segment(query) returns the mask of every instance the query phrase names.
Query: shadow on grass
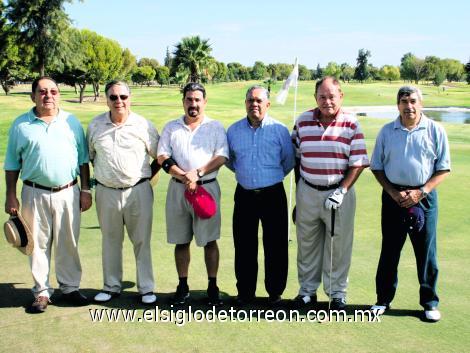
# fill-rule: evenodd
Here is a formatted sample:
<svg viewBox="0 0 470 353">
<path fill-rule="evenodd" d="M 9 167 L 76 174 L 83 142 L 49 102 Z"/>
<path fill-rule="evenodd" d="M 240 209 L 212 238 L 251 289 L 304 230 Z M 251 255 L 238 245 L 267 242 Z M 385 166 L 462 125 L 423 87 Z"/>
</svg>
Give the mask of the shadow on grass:
<svg viewBox="0 0 470 353">
<path fill-rule="evenodd" d="M 140 310 L 157 309 L 161 311 L 184 313 L 188 315 L 215 313 L 223 312 L 227 315 L 234 317 L 239 321 L 250 319 L 257 321 L 279 319 L 287 320 L 305 317 L 313 312 L 317 313 L 321 311 L 328 312 L 328 302 L 319 302 L 315 304 L 300 307 L 292 300 L 285 299 L 273 306 L 268 302 L 268 298 L 258 297 L 248 304 L 238 305 L 235 298 L 224 292 L 220 292 L 224 305 L 214 308 L 208 305 L 206 291 L 202 290 L 190 291 L 190 296 L 185 305 L 172 305 L 172 298 L 175 293 L 166 293 L 156 292 L 157 302 L 150 305 L 142 304 L 140 294 L 135 290 L 128 290 L 135 287 L 135 283 L 130 281 L 124 281 L 120 296 L 104 303 L 98 303 L 93 301 L 94 296 L 99 293 L 101 289 L 81 288 L 80 292 L 88 298 L 91 303 L 84 308 L 98 307 L 110 309 Z M 33 298 L 31 290 L 24 288 L 14 288 L 18 285 L 24 285 L 24 283 L 0 283 L 0 308 L 23 308 L 26 313 L 31 313 L 30 308 Z M 387 316 L 404 317 L 414 317 L 426 323 L 422 310 L 396 309 L 390 309 L 382 316 L 382 320 L 386 320 Z M 346 312 L 347 317 L 354 316 L 358 312 L 367 312 L 370 308 L 370 304 L 347 305 Z M 75 306 L 63 300 L 60 290 L 56 290 L 51 298 L 53 306 L 66 308 Z"/>
</svg>

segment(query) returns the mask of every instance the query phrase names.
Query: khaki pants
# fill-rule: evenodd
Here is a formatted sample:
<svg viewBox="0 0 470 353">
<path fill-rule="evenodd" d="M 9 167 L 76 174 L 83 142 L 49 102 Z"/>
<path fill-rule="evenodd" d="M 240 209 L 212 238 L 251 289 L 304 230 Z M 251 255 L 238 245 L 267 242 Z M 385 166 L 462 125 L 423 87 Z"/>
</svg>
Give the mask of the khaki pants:
<svg viewBox="0 0 470 353">
<path fill-rule="evenodd" d="M 299 295 L 313 295 L 317 290 L 323 277 L 324 292 L 331 298 L 345 298 L 348 280 L 348 274 L 351 261 L 354 226 L 355 204 L 355 191 L 352 187 L 344 197 L 341 207 L 336 210 L 333 246 L 333 258 L 332 277 L 329 277 L 331 256 L 330 246 L 331 242 L 331 210 L 326 209 L 324 205 L 326 199 L 333 190 L 325 191 L 319 191 L 307 185 L 301 179 L 297 185 L 296 202 L 296 210 L 297 214 L 296 223 L 298 246 L 297 263 L 300 288 Z M 331 280 L 331 294 L 329 292 Z"/>
<path fill-rule="evenodd" d="M 96 206 L 99 223 L 102 234 L 102 260 L 104 285 L 103 290 L 114 292 L 120 292 L 123 273 L 122 264 L 122 248 L 124 237 L 124 225 L 133 246 L 136 263 L 137 286 L 139 293 L 143 294 L 154 291 L 154 281 L 151 254 L 151 237 L 153 206 L 153 192 L 150 183 L 147 181 L 130 188 L 122 190 L 109 188 L 102 185 L 97 185 L 96 192 Z"/>
<path fill-rule="evenodd" d="M 31 228 L 34 241 L 34 249 L 30 259 L 31 270 L 35 285 L 32 290 L 35 297 L 40 296 L 50 297 L 54 291 L 51 287 L 49 282 L 50 262 L 53 248 L 55 259 L 55 271 L 60 290 L 65 294 L 78 290 L 82 273 L 78 250 L 78 245 L 80 226 L 80 207 L 79 203 L 80 193 L 78 185 L 54 193 L 44 190 L 24 185 L 22 191 L 22 215 Z"/>
</svg>

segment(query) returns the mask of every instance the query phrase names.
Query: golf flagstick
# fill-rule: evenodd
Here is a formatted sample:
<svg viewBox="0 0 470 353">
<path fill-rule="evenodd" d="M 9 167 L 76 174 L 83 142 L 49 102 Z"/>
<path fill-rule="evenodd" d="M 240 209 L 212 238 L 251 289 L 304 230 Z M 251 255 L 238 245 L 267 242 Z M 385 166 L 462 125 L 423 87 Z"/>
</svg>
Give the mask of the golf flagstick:
<svg viewBox="0 0 470 353">
<path fill-rule="evenodd" d="M 293 120 L 294 126 L 296 120 L 297 100 L 298 78 L 299 74 L 298 73 L 298 61 L 296 57 L 295 61 L 294 68 L 287 81 L 291 78 L 292 83 L 289 84 L 294 86 L 295 90 L 294 91 L 294 101 L 293 116 Z M 294 173 L 293 169 L 290 173 L 290 181 L 289 194 L 288 213 L 288 217 L 290 217 L 292 212 L 292 199 L 293 195 Z M 288 241 L 291 241 L 291 230 L 292 228 L 290 220 L 288 223 Z"/>
<path fill-rule="evenodd" d="M 331 286 L 332 280 L 332 275 L 333 255 L 333 242 L 334 236 L 335 216 L 335 210 L 333 207 L 331 210 L 331 229 L 330 236 L 331 234 L 330 245 L 330 260 L 329 281 L 329 298 L 328 309 L 328 313 L 330 312 L 331 302 L 331 295 L 332 295 L 331 291 L 332 285 Z"/>
</svg>

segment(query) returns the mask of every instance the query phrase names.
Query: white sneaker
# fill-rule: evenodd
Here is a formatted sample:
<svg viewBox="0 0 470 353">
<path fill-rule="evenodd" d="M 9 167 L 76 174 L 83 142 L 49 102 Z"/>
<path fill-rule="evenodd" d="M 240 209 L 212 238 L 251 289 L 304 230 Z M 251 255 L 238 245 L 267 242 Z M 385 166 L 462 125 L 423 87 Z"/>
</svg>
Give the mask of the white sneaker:
<svg viewBox="0 0 470 353">
<path fill-rule="evenodd" d="M 373 312 L 377 313 L 377 315 L 383 315 L 389 308 L 389 306 L 385 305 L 376 304 L 372 306 L 370 310 Z"/>
<path fill-rule="evenodd" d="M 94 297 L 94 301 L 99 302 L 107 302 L 111 300 L 113 298 L 119 296 L 119 293 L 113 292 L 104 291 L 99 293 Z"/>
<path fill-rule="evenodd" d="M 150 292 L 141 296 L 141 300 L 143 304 L 152 304 L 156 302 L 157 300 L 157 298 L 155 294 L 151 292 Z"/>
<path fill-rule="evenodd" d="M 430 309 L 432 310 L 425 310 L 425 316 L 428 321 L 436 322 L 440 320 L 441 319 L 441 315 L 440 311 L 435 308 Z"/>
</svg>

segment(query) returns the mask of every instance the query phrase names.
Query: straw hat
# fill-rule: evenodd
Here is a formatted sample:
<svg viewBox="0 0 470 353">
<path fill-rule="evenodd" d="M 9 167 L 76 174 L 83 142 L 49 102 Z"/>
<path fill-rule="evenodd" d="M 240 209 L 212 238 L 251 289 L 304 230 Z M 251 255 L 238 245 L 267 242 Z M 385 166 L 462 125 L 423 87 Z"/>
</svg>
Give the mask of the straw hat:
<svg viewBox="0 0 470 353">
<path fill-rule="evenodd" d="M 4 231 L 6 239 L 11 245 L 26 255 L 31 255 L 34 247 L 32 233 L 28 224 L 23 218 L 19 212 L 18 212 L 16 216 L 11 216 L 9 220 L 4 223 Z"/>
</svg>

